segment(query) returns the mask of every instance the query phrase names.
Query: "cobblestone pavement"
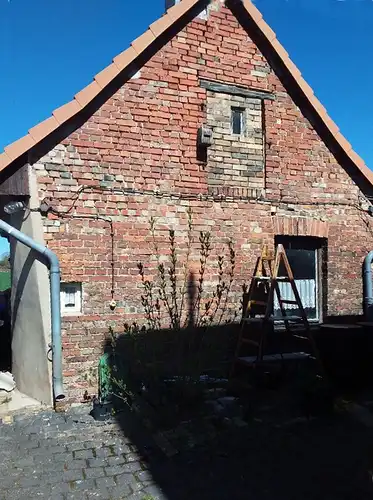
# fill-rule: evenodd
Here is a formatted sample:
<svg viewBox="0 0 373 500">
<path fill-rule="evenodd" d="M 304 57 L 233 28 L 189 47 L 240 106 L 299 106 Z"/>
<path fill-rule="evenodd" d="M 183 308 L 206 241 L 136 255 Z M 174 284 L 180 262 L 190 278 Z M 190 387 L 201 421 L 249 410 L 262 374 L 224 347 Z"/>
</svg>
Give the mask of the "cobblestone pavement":
<svg viewBox="0 0 373 500">
<path fill-rule="evenodd" d="M 373 490 L 371 467 L 373 463 L 373 431 L 348 419 L 342 418 L 289 425 L 281 428 L 269 427 L 257 421 L 245 428 L 222 429 L 210 445 L 182 452 L 171 458 L 165 457 L 142 428 L 138 428 L 128 420 L 108 424 L 93 421 L 86 409 L 76 409 L 60 415 L 47 410 L 35 415 L 16 416 L 11 424 L 0 424 L 0 500 L 48 498 L 46 499 L 83 499 L 180 500 L 312 500 L 372 500 Z"/>
<path fill-rule="evenodd" d="M 1 500 L 42 498 L 53 499 L 85 499 L 90 498 L 147 500 L 151 498 L 161 498 L 137 448 L 119 429 L 115 423 L 94 422 L 84 407 L 82 411 L 74 410 L 64 414 L 48 411 L 33 415 L 16 415 L 11 424 L 0 424 L 0 496 Z"/>
</svg>

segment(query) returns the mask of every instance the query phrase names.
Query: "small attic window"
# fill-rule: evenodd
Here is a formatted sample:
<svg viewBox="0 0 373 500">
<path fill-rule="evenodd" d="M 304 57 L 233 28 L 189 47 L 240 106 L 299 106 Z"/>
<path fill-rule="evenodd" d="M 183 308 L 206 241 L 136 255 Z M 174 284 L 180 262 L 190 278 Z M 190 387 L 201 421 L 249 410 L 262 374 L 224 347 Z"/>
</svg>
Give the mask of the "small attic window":
<svg viewBox="0 0 373 500">
<path fill-rule="evenodd" d="M 231 124 L 232 134 L 237 135 L 242 135 L 244 131 L 244 114 L 245 110 L 244 108 L 232 107 L 231 110 Z"/>
</svg>

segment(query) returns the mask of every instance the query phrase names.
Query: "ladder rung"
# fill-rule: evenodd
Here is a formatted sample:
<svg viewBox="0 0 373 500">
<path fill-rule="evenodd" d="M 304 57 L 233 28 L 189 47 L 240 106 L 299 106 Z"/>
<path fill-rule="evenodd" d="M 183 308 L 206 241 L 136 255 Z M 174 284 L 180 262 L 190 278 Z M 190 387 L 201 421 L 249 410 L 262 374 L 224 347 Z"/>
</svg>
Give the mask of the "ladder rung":
<svg viewBox="0 0 373 500">
<path fill-rule="evenodd" d="M 281 276 L 276 278 L 274 278 L 270 276 L 252 276 L 252 279 L 260 281 L 271 281 L 269 280 L 278 281 L 292 281 L 289 277 L 285 276 Z"/>
<path fill-rule="evenodd" d="M 267 306 L 268 304 L 267 302 L 263 301 L 254 300 L 250 300 L 249 303 L 254 305 L 258 305 Z"/>
<path fill-rule="evenodd" d="M 260 343 L 256 341 L 249 339 L 244 338 L 240 340 L 242 341 L 240 342 L 250 344 L 255 346 L 258 347 L 260 346 Z"/>
<path fill-rule="evenodd" d="M 304 320 L 299 316 L 277 316 L 279 317 L 270 316 L 267 320 L 268 322 L 283 321 L 299 322 Z M 259 323 L 264 321 L 266 317 L 252 317 L 254 318 L 248 317 L 250 318 L 244 318 L 243 321 L 249 323 Z"/>
<path fill-rule="evenodd" d="M 246 323 L 258 323 L 263 322 L 264 318 L 265 317 L 247 317 L 249 318 L 245 318 L 242 320 Z"/>
<path fill-rule="evenodd" d="M 299 305 L 297 301 L 284 299 L 280 299 L 282 300 L 278 301 L 282 304 L 297 305 Z"/>
<path fill-rule="evenodd" d="M 277 321 L 284 321 L 299 322 L 303 322 L 303 318 L 299 316 L 280 316 L 278 317 L 274 317 L 274 320 Z"/>
</svg>

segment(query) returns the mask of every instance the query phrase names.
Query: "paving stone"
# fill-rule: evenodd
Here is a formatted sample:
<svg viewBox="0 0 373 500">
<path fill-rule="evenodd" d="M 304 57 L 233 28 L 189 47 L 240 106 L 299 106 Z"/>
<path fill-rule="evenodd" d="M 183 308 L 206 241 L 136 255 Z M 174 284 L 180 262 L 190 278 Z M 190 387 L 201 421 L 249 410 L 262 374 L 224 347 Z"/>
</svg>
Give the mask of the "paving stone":
<svg viewBox="0 0 373 500">
<path fill-rule="evenodd" d="M 143 469 L 142 465 L 138 462 L 132 462 L 125 464 L 122 467 L 122 471 L 128 473 L 133 473 L 139 471 Z"/>
<path fill-rule="evenodd" d="M 87 449 L 79 451 L 74 451 L 74 459 L 89 459 L 94 458 L 94 455 L 92 450 L 85 450 Z"/>
<path fill-rule="evenodd" d="M 124 455 L 126 462 L 136 462 L 140 460 L 141 458 L 138 453 L 130 452 Z"/>
<path fill-rule="evenodd" d="M 93 468 L 98 467 L 104 467 L 108 465 L 108 461 L 106 459 L 100 458 L 93 458 L 87 460 L 88 466 Z"/>
<path fill-rule="evenodd" d="M 127 454 L 131 453 L 132 450 L 131 449 L 127 444 L 119 444 L 115 445 L 115 444 L 112 446 L 114 455 L 118 455 Z"/>
<path fill-rule="evenodd" d="M 42 470 L 43 474 L 48 474 L 52 473 L 59 474 L 65 470 L 68 469 L 67 465 L 67 461 L 65 465 L 64 463 L 50 461 L 45 463 L 43 461 L 36 465 Z"/>
<path fill-rule="evenodd" d="M 92 441 L 88 440 L 84 442 L 84 448 L 87 449 L 96 449 L 97 445 L 97 442 Z"/>
<path fill-rule="evenodd" d="M 107 465 L 123 465 L 125 462 L 126 464 L 126 459 L 124 457 L 120 456 L 121 457 L 115 456 L 113 457 L 109 457 L 105 460 L 107 460 Z"/>
<path fill-rule="evenodd" d="M 17 461 L 16 467 L 21 469 L 26 466 L 33 466 L 34 464 L 34 458 L 31 456 L 23 458 Z"/>
<path fill-rule="evenodd" d="M 71 488 L 73 491 L 78 490 L 91 490 L 95 488 L 95 483 L 93 479 L 84 479 L 86 480 L 81 480 L 75 481 L 71 483 Z"/>
<path fill-rule="evenodd" d="M 56 462 L 62 463 L 66 462 L 67 463 L 72 460 L 72 456 L 70 454 L 66 453 L 61 453 L 57 454 L 53 454 L 51 458 L 51 460 L 56 463 L 58 463 Z"/>
<path fill-rule="evenodd" d="M 139 471 L 135 473 L 136 478 L 141 482 L 154 482 L 153 476 L 150 471 L 146 470 L 142 470 L 144 471 Z"/>
<path fill-rule="evenodd" d="M 38 488 L 24 488 L 20 489 L 16 488 L 6 492 L 6 496 L 4 498 L 7 500 L 28 500 L 36 498 L 47 498 L 47 499 L 51 498 L 51 493 L 48 489 L 43 491 Z"/>
<path fill-rule="evenodd" d="M 75 441 L 77 442 L 68 443 L 66 446 L 68 451 L 73 452 L 73 451 L 82 450 L 84 449 L 84 441 Z"/>
<path fill-rule="evenodd" d="M 45 451 L 49 454 L 57 454 L 66 453 L 67 451 L 66 446 L 62 446 L 56 445 L 58 446 L 53 446 L 47 447 Z"/>
<path fill-rule="evenodd" d="M 64 495 L 60 493 L 55 493 L 57 494 L 51 493 L 50 496 L 50 500 L 66 500 L 67 497 Z"/>
<path fill-rule="evenodd" d="M 75 459 L 67 462 L 67 468 L 68 470 L 73 469 L 82 469 L 86 467 L 87 467 L 87 460 L 81 459 Z"/>
<path fill-rule="evenodd" d="M 69 500 L 86 500 L 87 498 L 87 492 L 82 491 L 78 490 L 79 491 L 70 491 L 70 492 L 65 494 L 65 498 Z"/>
<path fill-rule="evenodd" d="M 131 475 L 127 474 L 119 474 L 115 476 L 115 480 L 117 484 L 118 485 L 123 486 L 135 484 L 137 483 L 136 479 Z"/>
<path fill-rule="evenodd" d="M 31 449 L 33 450 L 39 448 L 40 448 L 40 441 L 38 440 L 33 440 L 31 441 L 26 441 L 21 445 L 22 450 L 27 450 Z"/>
<path fill-rule="evenodd" d="M 105 467 L 105 472 L 107 476 L 116 476 L 121 474 L 126 471 L 123 470 L 123 466 L 117 465 L 119 466 L 109 466 Z"/>
<path fill-rule="evenodd" d="M 62 473 L 59 470 L 58 472 L 52 473 L 47 473 L 43 472 L 42 475 L 42 481 L 44 484 L 48 484 L 53 485 L 57 484 L 61 482 Z"/>
<path fill-rule="evenodd" d="M 122 500 L 126 498 L 130 498 L 132 500 L 133 496 L 133 492 L 129 485 L 122 485 L 109 489 L 110 494 L 112 499 L 115 500 Z"/>
<path fill-rule="evenodd" d="M 71 490 L 70 484 L 65 482 L 62 482 L 62 478 L 58 483 L 50 485 L 51 487 L 51 492 L 54 494 L 58 494 L 69 493 Z"/>
<path fill-rule="evenodd" d="M 95 454 L 97 458 L 105 458 L 113 456 L 114 454 L 112 449 L 107 447 L 103 447 L 105 448 L 96 448 L 95 450 Z"/>
<path fill-rule="evenodd" d="M 67 482 L 74 481 L 83 480 L 84 478 L 82 469 L 73 469 L 64 471 L 62 478 L 64 480 L 63 481 Z"/>
<path fill-rule="evenodd" d="M 86 479 L 95 478 L 97 478 L 105 476 L 105 471 L 103 467 L 97 467 L 93 468 L 85 468 L 84 471 L 84 475 Z"/>
<path fill-rule="evenodd" d="M 22 477 L 21 478 L 19 481 L 20 486 L 25 487 L 35 486 L 39 485 L 41 481 L 40 476 L 41 475 L 36 475 L 32 476 L 28 476 Z"/>
<path fill-rule="evenodd" d="M 96 485 L 97 485 L 99 489 L 104 488 L 111 487 L 115 487 L 116 485 L 116 483 L 113 477 L 102 477 L 100 478 L 96 478 Z"/>
<path fill-rule="evenodd" d="M 111 500 L 112 496 L 110 492 L 107 488 L 103 487 L 99 487 L 97 490 L 88 492 L 85 493 L 86 497 L 88 500 L 93 499 L 107 500 Z"/>
</svg>

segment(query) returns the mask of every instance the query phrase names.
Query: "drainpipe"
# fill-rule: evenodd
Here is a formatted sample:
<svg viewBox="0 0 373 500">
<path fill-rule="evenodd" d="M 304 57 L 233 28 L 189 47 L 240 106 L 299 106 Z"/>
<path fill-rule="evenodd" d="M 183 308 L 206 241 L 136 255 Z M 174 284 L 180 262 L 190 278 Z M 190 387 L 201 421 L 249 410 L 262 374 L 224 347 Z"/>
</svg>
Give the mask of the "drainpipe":
<svg viewBox="0 0 373 500">
<path fill-rule="evenodd" d="M 41 245 L 25 234 L 0 219 L 0 230 L 4 231 L 7 235 L 14 237 L 18 241 L 35 251 L 48 260 L 48 265 L 50 272 L 50 287 L 51 309 L 51 326 L 52 348 L 52 369 L 53 385 L 54 401 L 64 399 L 62 368 L 62 353 L 61 330 L 60 297 L 60 267 L 58 258 L 55 253 L 46 247 Z"/>
<path fill-rule="evenodd" d="M 366 321 L 373 321 L 373 292 L 372 273 L 373 251 L 370 251 L 367 255 L 364 260 L 363 269 L 363 302 L 365 318 Z"/>
</svg>

